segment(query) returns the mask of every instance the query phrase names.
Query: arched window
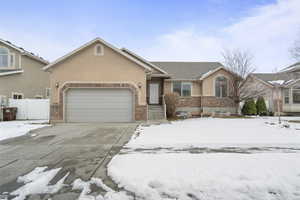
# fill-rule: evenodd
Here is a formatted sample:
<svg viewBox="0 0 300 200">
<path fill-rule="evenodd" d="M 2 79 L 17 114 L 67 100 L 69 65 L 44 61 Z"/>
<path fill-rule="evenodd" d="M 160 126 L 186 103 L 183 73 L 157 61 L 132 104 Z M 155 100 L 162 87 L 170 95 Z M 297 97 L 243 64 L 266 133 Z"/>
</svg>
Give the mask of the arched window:
<svg viewBox="0 0 300 200">
<path fill-rule="evenodd" d="M 1 47 L 0 48 L 0 67 L 8 67 L 9 65 L 9 52 L 7 48 Z"/>
<path fill-rule="evenodd" d="M 104 50 L 102 45 L 101 44 L 97 44 L 95 47 L 95 54 L 96 56 L 100 56 L 104 55 Z"/>
<path fill-rule="evenodd" d="M 227 78 L 223 76 L 220 76 L 215 79 L 215 96 L 218 97 L 227 97 L 228 87 L 228 83 Z"/>
</svg>

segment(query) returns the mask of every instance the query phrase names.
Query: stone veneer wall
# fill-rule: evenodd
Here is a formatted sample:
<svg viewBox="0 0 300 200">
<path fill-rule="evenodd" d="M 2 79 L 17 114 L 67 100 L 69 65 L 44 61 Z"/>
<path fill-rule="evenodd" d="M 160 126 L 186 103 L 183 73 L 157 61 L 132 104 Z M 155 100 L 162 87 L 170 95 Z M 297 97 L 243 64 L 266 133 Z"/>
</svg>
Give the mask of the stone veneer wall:
<svg viewBox="0 0 300 200">
<path fill-rule="evenodd" d="M 236 105 L 232 99 L 228 98 L 220 98 L 212 96 L 205 96 L 199 97 L 201 96 L 197 97 L 180 97 L 179 102 L 177 105 L 177 111 L 185 111 L 189 112 L 193 115 L 200 115 L 201 113 L 202 112 L 207 114 L 211 113 L 220 112 L 226 112 L 235 113 Z"/>
<path fill-rule="evenodd" d="M 177 106 L 180 107 L 201 107 L 201 97 L 180 97 L 179 100 L 179 102 Z"/>
<path fill-rule="evenodd" d="M 235 107 L 236 105 L 233 100 L 227 97 L 228 98 L 220 98 L 213 96 L 203 96 L 202 99 L 202 106 L 205 107 Z"/>
<path fill-rule="evenodd" d="M 50 120 L 53 121 L 63 121 L 63 112 L 64 112 L 63 108 L 64 96 L 64 92 L 69 88 L 127 88 L 131 90 L 135 98 L 135 120 L 140 121 L 147 120 L 148 117 L 147 112 L 147 105 L 139 105 L 137 88 L 133 85 L 128 83 L 66 83 L 59 91 L 59 103 L 55 103 L 50 106 Z"/>
</svg>

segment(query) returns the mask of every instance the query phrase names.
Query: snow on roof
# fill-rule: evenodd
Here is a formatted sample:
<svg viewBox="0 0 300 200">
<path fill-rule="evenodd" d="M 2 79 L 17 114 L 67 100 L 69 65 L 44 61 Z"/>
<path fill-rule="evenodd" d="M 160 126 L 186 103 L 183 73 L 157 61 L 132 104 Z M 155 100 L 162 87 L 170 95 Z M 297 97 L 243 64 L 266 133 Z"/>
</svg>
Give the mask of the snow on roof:
<svg viewBox="0 0 300 200">
<path fill-rule="evenodd" d="M 11 41 L 4 40 L 0 38 L 0 43 L 2 43 L 20 52 L 21 53 L 39 61 L 43 63 L 48 64 L 49 62 L 42 57 L 24 49 L 24 48 L 18 46 L 10 42 Z"/>
<path fill-rule="evenodd" d="M 267 81 L 270 83 L 276 85 L 276 84 L 279 85 L 283 85 L 285 82 L 285 80 L 274 80 L 272 81 Z"/>
</svg>

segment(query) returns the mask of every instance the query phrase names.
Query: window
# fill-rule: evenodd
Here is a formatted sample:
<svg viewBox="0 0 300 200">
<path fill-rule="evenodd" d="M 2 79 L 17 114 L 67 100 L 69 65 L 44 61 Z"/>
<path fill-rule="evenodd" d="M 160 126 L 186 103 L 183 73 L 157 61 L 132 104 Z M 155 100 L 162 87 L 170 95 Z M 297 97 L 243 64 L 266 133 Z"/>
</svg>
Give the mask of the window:
<svg viewBox="0 0 300 200">
<path fill-rule="evenodd" d="M 289 89 L 284 89 L 284 102 L 285 104 L 289 104 Z"/>
<path fill-rule="evenodd" d="M 215 81 L 215 96 L 218 97 L 227 97 L 227 92 L 228 88 L 227 83 L 227 78 L 223 77 L 225 76 L 219 76 L 221 77 L 217 77 Z"/>
<path fill-rule="evenodd" d="M 50 88 L 46 88 L 46 95 L 45 93 L 46 98 L 49 98 L 51 94 L 51 89 Z"/>
<path fill-rule="evenodd" d="M 292 88 L 293 103 L 296 104 L 300 104 L 300 87 L 299 86 L 297 87 L 298 86 Z"/>
<path fill-rule="evenodd" d="M 100 56 L 104 55 L 104 50 L 102 45 L 100 44 L 99 44 L 95 46 L 95 54 L 96 56 Z"/>
<path fill-rule="evenodd" d="M 1 47 L 0 48 L 0 67 L 8 67 L 9 65 L 9 52 L 7 48 Z"/>
<path fill-rule="evenodd" d="M 0 67 L 10 67 L 14 66 L 15 61 L 14 56 L 14 54 L 10 54 L 8 49 L 4 47 L 0 47 Z"/>
<path fill-rule="evenodd" d="M 177 82 L 173 82 L 173 91 L 174 93 L 178 93 L 181 96 L 191 96 L 191 91 L 192 83 L 188 82 L 183 82 L 175 81 Z"/>
<path fill-rule="evenodd" d="M 13 92 L 12 94 L 12 98 L 15 99 L 23 99 L 24 95 L 21 93 L 17 93 Z"/>
</svg>

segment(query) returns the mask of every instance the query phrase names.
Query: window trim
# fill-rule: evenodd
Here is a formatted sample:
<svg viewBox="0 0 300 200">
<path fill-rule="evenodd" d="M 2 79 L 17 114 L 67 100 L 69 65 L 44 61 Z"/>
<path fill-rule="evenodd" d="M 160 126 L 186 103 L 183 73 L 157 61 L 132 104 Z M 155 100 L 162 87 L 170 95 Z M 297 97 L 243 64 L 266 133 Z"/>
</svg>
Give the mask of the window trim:
<svg viewBox="0 0 300 200">
<path fill-rule="evenodd" d="M 289 105 L 291 101 L 289 100 L 291 100 L 290 96 L 291 92 L 291 89 L 289 88 L 284 88 L 283 93 L 283 100 L 284 104 L 288 105 L 288 103 Z M 288 102 L 287 104 L 285 100 L 286 100 L 287 97 L 288 98 Z M 286 96 L 285 91 L 288 91 L 288 93 Z"/>
<path fill-rule="evenodd" d="M 14 95 L 19 95 L 23 97 L 20 99 L 24 99 L 24 94 L 22 93 L 16 92 L 12 92 L 12 94 L 11 98 L 14 99 Z"/>
<path fill-rule="evenodd" d="M 15 54 L 13 53 L 11 53 L 10 49 L 4 46 L 0 46 L 0 48 L 3 48 L 7 50 L 8 54 L 7 53 L 8 65 L 6 66 L 0 66 L 0 69 L 14 69 L 15 67 Z M 0 54 L 0 55 L 4 56 L 7 54 Z M 13 58 L 13 60 L 10 59 Z"/>
<path fill-rule="evenodd" d="M 221 74 L 219 75 L 214 78 L 213 85 L 214 96 L 218 98 L 227 98 L 229 95 L 229 78 L 225 75 Z M 224 96 L 223 95 L 219 97 L 219 96 L 216 95 L 216 80 L 220 77 L 224 77 L 226 79 L 227 89 L 227 94 L 228 95 Z"/>
<path fill-rule="evenodd" d="M 94 51 L 94 55 L 97 56 L 103 56 L 104 54 L 104 49 L 103 45 L 99 44 L 97 44 L 96 46 L 95 44 Z M 101 53 L 97 53 L 99 52 L 97 51 L 100 46 L 101 50 Z"/>
<path fill-rule="evenodd" d="M 51 88 L 45 88 L 45 98 L 50 98 L 51 94 Z M 48 92 L 48 91 L 49 91 L 50 92 Z M 49 96 L 48 94 L 49 93 Z"/>
<path fill-rule="evenodd" d="M 174 82 L 180 82 L 181 87 L 180 87 L 181 92 L 180 97 L 192 97 L 193 95 L 192 96 L 193 92 L 192 94 L 193 88 L 193 82 L 189 81 L 172 81 L 171 89 L 172 93 L 174 92 L 173 88 L 174 89 L 173 85 L 174 87 Z M 185 85 L 190 85 L 190 89 L 191 95 L 189 96 L 185 96 L 181 95 L 183 94 L 183 87 L 182 87 L 185 83 Z"/>
</svg>

